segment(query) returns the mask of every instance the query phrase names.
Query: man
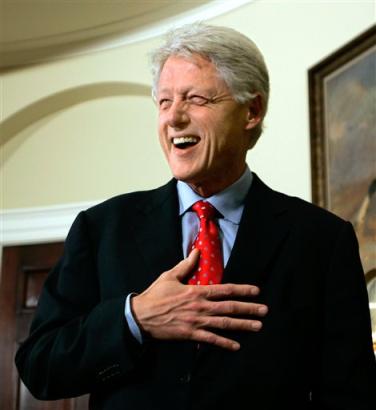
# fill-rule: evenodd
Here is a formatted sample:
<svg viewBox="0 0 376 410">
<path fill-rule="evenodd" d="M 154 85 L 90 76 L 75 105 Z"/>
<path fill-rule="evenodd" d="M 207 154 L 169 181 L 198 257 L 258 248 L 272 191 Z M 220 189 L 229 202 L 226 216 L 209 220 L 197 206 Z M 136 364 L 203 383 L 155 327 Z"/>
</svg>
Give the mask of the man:
<svg viewBox="0 0 376 410">
<path fill-rule="evenodd" d="M 170 410 L 253 409 L 371 409 L 376 378 L 367 295 L 356 239 L 351 224 L 304 201 L 278 193 L 265 186 L 246 166 L 246 154 L 260 136 L 267 105 L 269 88 L 267 71 L 262 55 L 250 39 L 228 28 L 195 24 L 176 29 L 153 55 L 154 95 L 159 111 L 159 132 L 160 142 L 174 177 L 168 184 L 155 190 L 122 195 L 81 213 L 74 223 L 68 236 L 63 257 L 46 281 L 29 337 L 17 352 L 16 361 L 22 379 L 34 395 L 41 399 L 54 399 L 90 393 L 92 409 Z"/>
</svg>

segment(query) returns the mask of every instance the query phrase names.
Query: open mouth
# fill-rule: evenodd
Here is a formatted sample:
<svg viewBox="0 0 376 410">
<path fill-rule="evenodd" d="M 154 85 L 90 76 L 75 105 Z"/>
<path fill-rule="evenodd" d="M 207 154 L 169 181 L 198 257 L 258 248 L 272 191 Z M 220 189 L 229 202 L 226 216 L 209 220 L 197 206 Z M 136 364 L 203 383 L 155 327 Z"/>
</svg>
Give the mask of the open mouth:
<svg viewBox="0 0 376 410">
<path fill-rule="evenodd" d="M 195 145 L 201 140 L 197 137 L 192 136 L 188 136 L 186 137 L 176 137 L 172 138 L 172 142 L 175 147 L 180 149 L 184 149 Z"/>
</svg>

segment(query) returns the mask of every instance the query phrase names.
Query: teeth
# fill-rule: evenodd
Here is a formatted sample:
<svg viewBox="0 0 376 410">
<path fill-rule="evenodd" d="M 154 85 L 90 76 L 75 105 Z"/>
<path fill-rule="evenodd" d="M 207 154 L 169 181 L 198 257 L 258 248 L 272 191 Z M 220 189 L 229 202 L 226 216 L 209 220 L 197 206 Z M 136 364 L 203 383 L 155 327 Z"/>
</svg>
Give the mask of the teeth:
<svg viewBox="0 0 376 410">
<path fill-rule="evenodd" d="M 188 137 L 176 137 L 172 140 L 174 145 L 178 145 L 183 144 L 192 143 L 194 144 L 198 142 L 199 140 L 198 138 L 190 136 L 186 136 Z"/>
</svg>

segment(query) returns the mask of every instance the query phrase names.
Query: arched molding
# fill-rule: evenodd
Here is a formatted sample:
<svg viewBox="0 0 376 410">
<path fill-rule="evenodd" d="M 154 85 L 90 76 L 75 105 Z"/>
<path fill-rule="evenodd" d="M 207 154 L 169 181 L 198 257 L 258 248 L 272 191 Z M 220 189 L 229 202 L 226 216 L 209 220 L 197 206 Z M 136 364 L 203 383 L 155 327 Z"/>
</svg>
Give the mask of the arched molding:
<svg viewBox="0 0 376 410">
<path fill-rule="evenodd" d="M 116 96 L 143 96 L 147 97 L 151 96 L 151 89 L 149 85 L 126 82 L 103 82 L 70 88 L 43 98 L 32 103 L 24 107 L 10 116 L 0 123 L 0 147 L 9 141 L 15 135 L 27 127 L 48 116 L 57 112 L 87 101 Z"/>
<path fill-rule="evenodd" d="M 109 49 L 126 45 L 146 40 L 160 35 L 170 28 L 197 21 L 204 21 L 216 17 L 253 2 L 255 0 L 234 0 L 228 1 L 215 0 L 211 1 L 194 3 L 189 7 L 182 8 L 181 3 L 166 4 L 158 10 L 151 10 L 143 14 L 135 15 L 129 18 L 125 16 L 116 20 L 108 21 L 103 24 L 96 23 L 91 26 L 61 32 L 43 36 L 29 36 L 19 39 L 0 42 L 0 68 L 4 71 L 15 68 L 19 66 L 65 58 L 85 53 Z M 163 18 L 163 14 L 169 17 Z M 180 9 L 176 6 L 180 4 Z"/>
</svg>

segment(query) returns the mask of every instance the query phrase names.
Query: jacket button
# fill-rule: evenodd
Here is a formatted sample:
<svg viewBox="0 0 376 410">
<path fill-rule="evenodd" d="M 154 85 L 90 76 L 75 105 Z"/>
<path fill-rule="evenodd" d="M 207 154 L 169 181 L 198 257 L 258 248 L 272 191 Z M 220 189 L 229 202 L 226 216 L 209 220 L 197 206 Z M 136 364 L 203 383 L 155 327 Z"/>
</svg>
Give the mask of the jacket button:
<svg viewBox="0 0 376 410">
<path fill-rule="evenodd" d="M 188 373 L 180 377 L 179 382 L 180 380 L 180 382 L 185 384 L 190 382 L 191 378 L 191 377 L 190 373 Z"/>
</svg>

